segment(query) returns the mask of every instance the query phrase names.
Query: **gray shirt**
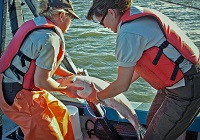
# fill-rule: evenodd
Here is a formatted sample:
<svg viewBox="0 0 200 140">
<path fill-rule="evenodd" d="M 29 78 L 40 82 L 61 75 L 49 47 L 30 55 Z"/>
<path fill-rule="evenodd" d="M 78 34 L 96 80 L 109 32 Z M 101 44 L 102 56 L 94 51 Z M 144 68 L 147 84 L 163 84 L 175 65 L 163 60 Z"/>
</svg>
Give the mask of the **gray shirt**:
<svg viewBox="0 0 200 140">
<path fill-rule="evenodd" d="M 124 67 L 130 67 L 135 66 L 137 62 L 141 57 L 144 51 L 148 49 L 153 46 L 160 46 L 166 39 L 159 26 L 156 20 L 152 18 L 148 17 L 144 17 L 146 18 L 141 18 L 125 24 L 120 28 L 119 24 L 118 30 L 116 44 L 115 54 L 118 61 L 118 65 Z M 174 61 L 181 55 L 175 48 L 170 45 L 168 47 L 164 49 L 164 54 Z M 191 67 L 192 64 L 189 61 L 185 60 L 179 66 L 183 72 L 184 73 L 188 71 Z M 183 79 L 171 87 L 167 87 L 169 88 L 173 88 L 183 86 L 185 85 L 184 79 Z M 136 7 L 132 7 L 131 10 L 131 14 L 136 14 L 140 12 Z"/>
<path fill-rule="evenodd" d="M 25 55 L 32 59 L 35 59 L 36 61 L 36 65 L 41 68 L 48 70 L 51 70 L 56 67 L 57 57 L 62 41 L 61 37 L 56 34 L 53 30 L 49 29 L 39 29 L 35 31 L 34 31 L 29 35 L 28 36 L 23 43 L 20 49 Z M 22 83 L 23 79 L 21 75 L 19 80 L 16 75 L 12 70 L 8 69 L 4 72 L 4 77 L 3 81 L 6 82 L 17 82 Z M 27 71 L 29 67 L 28 67 L 30 63 L 28 61 L 24 62 L 26 63 L 26 67 L 22 67 L 21 60 L 19 56 L 17 54 L 13 60 L 12 64 L 16 67 L 23 72 L 25 72 Z M 62 50 L 65 51 L 64 44 Z M 58 29 L 58 30 L 62 31 L 59 29 Z"/>
</svg>

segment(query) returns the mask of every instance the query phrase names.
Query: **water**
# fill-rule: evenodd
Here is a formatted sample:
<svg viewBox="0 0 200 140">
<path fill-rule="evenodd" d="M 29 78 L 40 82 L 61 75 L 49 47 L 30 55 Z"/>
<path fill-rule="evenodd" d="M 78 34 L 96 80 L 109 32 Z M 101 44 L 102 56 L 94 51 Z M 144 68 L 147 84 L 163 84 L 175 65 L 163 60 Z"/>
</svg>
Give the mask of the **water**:
<svg viewBox="0 0 200 140">
<path fill-rule="evenodd" d="M 90 21 L 87 21 L 85 17 L 88 9 L 91 3 L 91 0 L 72 0 L 75 10 L 77 14 L 82 20 L 74 20 L 67 34 L 65 34 L 66 43 L 67 51 L 71 56 L 73 61 L 77 67 L 87 69 L 89 75 L 109 81 L 113 81 L 117 75 L 117 62 L 115 58 L 114 54 L 116 35 L 108 29 L 103 28 L 98 24 L 96 24 Z M 162 12 L 167 15 L 183 29 L 189 37 L 193 40 L 196 45 L 200 48 L 200 15 L 198 10 L 177 5 L 161 1 L 149 0 L 134 0 L 133 5 L 146 7 L 153 8 Z M 154 96 L 156 91 L 146 83 L 143 79 L 139 79 L 138 81 L 131 85 L 129 89 L 125 94 L 130 101 L 151 102 Z M 200 0 L 173 0 L 173 2 L 180 3 L 200 8 Z M 29 19 L 33 17 L 28 9 L 25 9 L 25 13 L 27 18 Z"/>
</svg>

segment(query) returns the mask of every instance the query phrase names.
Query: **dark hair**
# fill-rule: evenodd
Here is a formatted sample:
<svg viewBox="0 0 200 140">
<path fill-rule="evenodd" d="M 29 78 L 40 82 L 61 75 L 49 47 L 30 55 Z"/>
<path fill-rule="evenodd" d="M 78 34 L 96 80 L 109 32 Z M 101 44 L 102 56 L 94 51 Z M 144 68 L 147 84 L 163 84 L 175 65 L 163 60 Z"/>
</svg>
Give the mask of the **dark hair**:
<svg viewBox="0 0 200 140">
<path fill-rule="evenodd" d="M 99 17 L 104 15 L 107 11 L 107 10 L 111 8 L 112 9 L 118 9 L 120 13 L 122 13 L 123 14 L 127 9 L 131 7 L 132 1 L 133 0 L 93 0 L 92 6 L 90 8 L 86 17 L 89 20 L 93 20 L 93 17 L 94 15 Z"/>
</svg>

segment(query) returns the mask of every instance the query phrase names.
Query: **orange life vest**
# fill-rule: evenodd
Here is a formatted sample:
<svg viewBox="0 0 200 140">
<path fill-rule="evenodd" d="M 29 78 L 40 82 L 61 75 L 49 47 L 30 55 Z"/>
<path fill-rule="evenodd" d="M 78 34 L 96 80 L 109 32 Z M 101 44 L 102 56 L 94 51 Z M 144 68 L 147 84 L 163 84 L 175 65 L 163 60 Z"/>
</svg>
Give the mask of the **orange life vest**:
<svg viewBox="0 0 200 140">
<path fill-rule="evenodd" d="M 124 14 L 121 19 L 122 23 L 121 24 L 122 27 L 124 24 L 143 17 L 151 17 L 155 19 L 158 23 L 166 39 L 160 46 L 153 46 L 147 50 L 145 50 L 142 56 L 137 63 L 135 67 L 135 71 L 146 81 L 153 87 L 156 89 L 159 89 L 172 86 L 173 85 L 182 79 L 184 75 L 180 68 L 179 69 L 179 64 L 183 62 L 184 59 L 186 59 L 194 64 L 197 64 L 199 60 L 199 50 L 194 44 L 175 24 L 169 18 L 157 11 L 143 8 L 140 9 L 141 13 L 131 15 L 130 11 L 131 13 L 130 7 Z M 163 52 L 163 48 L 164 50 L 170 43 L 177 50 L 178 50 L 181 55 L 178 59 L 174 62 L 167 57 Z"/>
<path fill-rule="evenodd" d="M 25 89 L 32 90 L 34 89 L 35 90 L 39 89 L 34 85 L 34 74 L 36 66 L 35 61 L 35 60 L 30 58 L 21 52 L 20 49 L 23 42 L 29 34 L 37 29 L 51 29 L 55 31 L 58 35 L 60 34 L 56 28 L 55 24 L 54 24 L 50 21 L 47 19 L 43 17 L 38 17 L 36 18 L 23 23 L 16 33 L 6 49 L 0 59 L 0 73 L 2 73 L 6 70 L 10 68 L 13 72 L 15 72 L 19 80 L 20 77 L 19 76 L 20 74 L 23 78 L 23 88 Z M 30 62 L 30 65 L 28 71 L 25 73 L 24 73 L 18 69 L 13 65 L 12 66 L 12 61 L 16 55 L 20 56 L 21 57 L 22 67 L 26 66 L 25 65 L 25 60 Z M 57 58 L 58 63 L 63 56 L 64 54 L 61 44 L 59 53 L 57 57 Z M 45 22 L 43 23 L 36 23 L 38 22 L 37 18 L 41 18 L 45 19 Z"/>
</svg>

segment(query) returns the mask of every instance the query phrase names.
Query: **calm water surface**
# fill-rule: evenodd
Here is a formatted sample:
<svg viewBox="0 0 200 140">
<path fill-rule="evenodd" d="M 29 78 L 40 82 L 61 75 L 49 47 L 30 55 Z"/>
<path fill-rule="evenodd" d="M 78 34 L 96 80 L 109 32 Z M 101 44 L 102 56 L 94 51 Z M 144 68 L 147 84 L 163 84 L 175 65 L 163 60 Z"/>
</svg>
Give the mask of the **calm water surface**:
<svg viewBox="0 0 200 140">
<path fill-rule="evenodd" d="M 87 21 L 85 17 L 90 6 L 92 0 L 71 0 L 74 6 L 76 13 L 80 16 L 81 20 L 74 20 L 67 34 L 65 34 L 66 43 L 67 51 L 70 55 L 72 59 L 77 67 L 87 69 L 89 75 L 109 81 L 113 81 L 117 75 L 117 62 L 114 55 L 116 35 L 108 29 L 102 28 L 101 26 L 90 21 Z M 173 4 L 167 2 L 151 0 L 134 0 L 133 5 L 139 6 L 153 8 L 162 12 L 167 15 L 183 29 L 188 36 L 193 40 L 196 45 L 200 48 L 200 11 L 195 9 Z M 129 89 L 125 94 L 129 100 L 134 101 L 147 102 L 151 102 L 155 94 L 155 90 L 148 85 L 143 79 L 139 79 L 138 81 L 131 85 Z M 176 0 L 172 1 L 175 2 L 200 8 L 200 0 Z M 29 19 L 33 17 L 30 12 L 26 8 L 24 12 Z M 7 41 L 8 43 L 9 39 L 8 37 Z"/>
</svg>

